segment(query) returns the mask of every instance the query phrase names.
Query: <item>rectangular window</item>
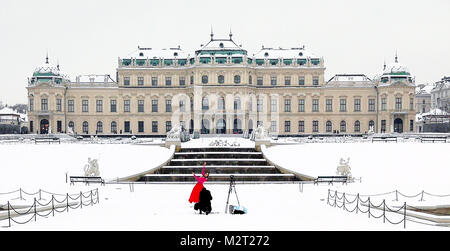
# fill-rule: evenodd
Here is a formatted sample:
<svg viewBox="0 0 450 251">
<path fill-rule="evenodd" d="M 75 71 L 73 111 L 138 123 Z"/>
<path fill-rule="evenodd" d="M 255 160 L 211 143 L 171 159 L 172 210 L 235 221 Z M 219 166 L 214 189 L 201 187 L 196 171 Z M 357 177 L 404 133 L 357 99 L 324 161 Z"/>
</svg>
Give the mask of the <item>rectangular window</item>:
<svg viewBox="0 0 450 251">
<path fill-rule="evenodd" d="M 103 112 L 103 101 L 101 100 L 96 100 L 96 112 Z"/>
<path fill-rule="evenodd" d="M 326 112 L 332 112 L 332 99 L 326 99 Z"/>
<path fill-rule="evenodd" d="M 56 99 L 56 110 L 57 112 L 61 112 L 62 110 L 62 99 Z"/>
<path fill-rule="evenodd" d="M 318 86 L 319 84 L 319 77 L 313 77 L 313 84 L 314 86 Z"/>
<path fill-rule="evenodd" d="M 124 112 L 130 112 L 130 100 L 124 100 Z"/>
<path fill-rule="evenodd" d="M 299 76 L 298 79 L 298 83 L 300 86 L 304 86 L 305 84 L 305 80 L 304 76 Z"/>
<path fill-rule="evenodd" d="M 41 111 L 48 111 L 48 99 L 41 99 Z"/>
<path fill-rule="evenodd" d="M 397 97 L 396 99 L 395 97 L 395 109 L 397 110 L 401 110 L 402 108 L 402 99 L 401 97 Z"/>
<path fill-rule="evenodd" d="M 277 77 L 275 76 L 271 76 L 271 85 L 273 86 L 277 85 Z"/>
<path fill-rule="evenodd" d="M 410 98 L 410 108 L 408 109 L 413 110 L 414 110 L 414 99 L 412 98 Z"/>
<path fill-rule="evenodd" d="M 277 112 L 277 99 L 271 99 L 270 111 L 273 112 Z"/>
<path fill-rule="evenodd" d="M 157 86 L 158 84 L 158 78 L 156 77 L 152 77 L 151 80 L 152 86 Z"/>
<path fill-rule="evenodd" d="M 57 132 L 60 133 L 62 132 L 62 121 L 58 120 L 57 123 Z"/>
<path fill-rule="evenodd" d="M 152 112 L 158 112 L 158 100 L 152 100 Z"/>
<path fill-rule="evenodd" d="M 305 112 L 305 99 L 299 99 L 298 102 L 298 111 L 301 112 Z"/>
<path fill-rule="evenodd" d="M 257 99 L 257 112 L 263 112 L 263 99 Z"/>
<path fill-rule="evenodd" d="M 129 86 L 130 84 L 130 77 L 124 77 L 124 86 Z"/>
<path fill-rule="evenodd" d="M 126 133 L 130 133 L 130 121 L 124 121 L 124 132 Z"/>
<path fill-rule="evenodd" d="M 276 121 L 271 121 L 271 125 L 270 130 L 272 132 L 277 132 L 277 126 Z"/>
<path fill-rule="evenodd" d="M 285 76 L 285 85 L 287 86 L 291 85 L 291 77 L 289 76 Z"/>
<path fill-rule="evenodd" d="M 110 100 L 110 112 L 117 112 L 117 101 L 115 100 Z"/>
<path fill-rule="evenodd" d="M 190 76 L 190 84 L 193 85 L 194 83 L 194 76 Z"/>
<path fill-rule="evenodd" d="M 74 100 L 68 100 L 68 112 L 74 112 Z"/>
<path fill-rule="evenodd" d="M 319 132 L 319 122 L 316 120 L 314 120 L 313 123 L 313 132 Z"/>
<path fill-rule="evenodd" d="M 257 85 L 261 85 L 259 86 L 263 85 L 263 77 L 262 76 L 258 76 L 257 79 Z"/>
<path fill-rule="evenodd" d="M 29 100 L 29 110 L 31 113 L 34 109 L 34 100 L 35 99 L 31 98 Z M 30 130 L 31 132 L 33 131 L 31 130 Z"/>
<path fill-rule="evenodd" d="M 291 112 L 291 99 L 285 99 L 285 112 Z"/>
<path fill-rule="evenodd" d="M 157 133 L 158 131 L 158 122 L 156 121 L 152 121 L 152 132 Z"/>
<path fill-rule="evenodd" d="M 298 121 L 298 132 L 304 132 L 305 131 L 304 122 L 305 121 Z"/>
<path fill-rule="evenodd" d="M 290 121 L 285 121 L 285 132 L 290 132 Z"/>
<path fill-rule="evenodd" d="M 182 75 L 179 79 L 179 84 L 180 86 L 184 86 L 185 84 L 185 77 L 183 76 Z"/>
<path fill-rule="evenodd" d="M 340 99 L 340 112 L 345 112 L 347 111 L 346 106 L 346 99 Z"/>
<path fill-rule="evenodd" d="M 171 100 L 166 100 L 166 112 L 172 112 L 172 107 Z"/>
<path fill-rule="evenodd" d="M 82 100 L 82 112 L 89 112 L 88 101 L 89 100 Z"/>
<path fill-rule="evenodd" d="M 144 121 L 138 121 L 138 132 L 142 133 L 143 131 L 144 133 Z"/>
<path fill-rule="evenodd" d="M 313 99 L 312 102 L 312 112 L 319 112 L 319 99 Z"/>
<path fill-rule="evenodd" d="M 382 98 L 381 101 L 381 109 L 382 111 L 386 111 L 387 109 L 387 98 Z"/>
<path fill-rule="evenodd" d="M 166 77 L 165 80 L 165 85 L 167 86 L 171 86 L 172 80 L 171 82 L 171 77 Z"/>
<path fill-rule="evenodd" d="M 374 112 L 375 110 L 375 99 L 369 99 L 369 105 L 368 103 L 369 107 L 368 108 L 369 112 Z"/>
<path fill-rule="evenodd" d="M 172 121 L 166 121 L 166 132 L 168 132 L 172 129 L 171 122 Z"/>
<path fill-rule="evenodd" d="M 361 99 L 354 99 L 354 111 L 356 112 L 360 112 L 361 110 Z"/>
<path fill-rule="evenodd" d="M 138 112 L 143 113 L 144 111 L 144 100 L 138 100 Z"/>
<path fill-rule="evenodd" d="M 138 77 L 138 86 L 143 86 L 144 84 L 144 77 Z"/>
</svg>

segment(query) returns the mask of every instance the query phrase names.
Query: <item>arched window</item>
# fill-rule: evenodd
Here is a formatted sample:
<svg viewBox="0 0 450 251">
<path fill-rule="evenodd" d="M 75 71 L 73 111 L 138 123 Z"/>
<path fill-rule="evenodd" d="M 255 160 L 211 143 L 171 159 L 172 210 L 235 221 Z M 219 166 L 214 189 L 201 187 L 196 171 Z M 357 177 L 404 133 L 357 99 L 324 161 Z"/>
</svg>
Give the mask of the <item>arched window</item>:
<svg viewBox="0 0 450 251">
<path fill-rule="evenodd" d="M 117 123 L 114 121 L 112 121 L 111 124 L 111 133 L 116 134 L 117 134 Z"/>
<path fill-rule="evenodd" d="M 239 84 L 241 82 L 241 78 L 240 75 L 235 75 L 234 78 L 234 82 L 235 84 Z"/>
<path fill-rule="evenodd" d="M 218 100 L 218 110 L 221 111 L 225 110 L 225 101 L 224 97 L 220 96 Z"/>
<path fill-rule="evenodd" d="M 249 85 L 252 85 L 252 76 L 249 76 Z"/>
<path fill-rule="evenodd" d="M 224 76 L 223 75 L 219 75 L 218 78 L 218 82 L 219 84 L 223 84 L 224 82 Z"/>
<path fill-rule="evenodd" d="M 207 97 L 203 97 L 202 102 L 202 110 L 209 110 L 209 101 Z"/>
<path fill-rule="evenodd" d="M 240 110 L 241 108 L 241 101 L 239 97 L 236 97 L 234 100 L 234 110 Z"/>
<path fill-rule="evenodd" d="M 326 124 L 326 132 L 332 132 L 332 122 L 331 121 L 327 121 Z"/>
<path fill-rule="evenodd" d="M 74 123 L 75 122 L 71 121 L 68 123 L 68 127 L 72 129 L 74 132 L 75 130 L 74 126 L 75 128 L 74 124 Z"/>
<path fill-rule="evenodd" d="M 103 123 L 100 121 L 98 121 L 97 124 L 97 128 L 96 132 L 99 133 L 103 133 Z"/>
<path fill-rule="evenodd" d="M 86 121 L 85 120 L 82 124 L 82 129 L 83 133 L 88 134 L 89 132 L 88 126 L 88 122 Z"/>
<path fill-rule="evenodd" d="M 360 121 L 358 120 L 356 120 L 354 124 L 354 132 L 360 132 Z"/>
<path fill-rule="evenodd" d="M 203 75 L 202 78 L 202 82 L 203 84 L 207 84 L 208 82 L 208 76 L 207 75 Z"/>
<path fill-rule="evenodd" d="M 340 132 L 346 132 L 346 122 L 345 121 L 341 121 L 340 124 Z"/>
</svg>

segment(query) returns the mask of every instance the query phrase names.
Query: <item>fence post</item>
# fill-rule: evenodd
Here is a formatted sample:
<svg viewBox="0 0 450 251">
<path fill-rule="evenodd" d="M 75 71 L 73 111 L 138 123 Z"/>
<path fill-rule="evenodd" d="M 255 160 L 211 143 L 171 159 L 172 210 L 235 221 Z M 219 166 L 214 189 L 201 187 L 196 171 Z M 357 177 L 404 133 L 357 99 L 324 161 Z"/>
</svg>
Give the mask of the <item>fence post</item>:
<svg viewBox="0 0 450 251">
<path fill-rule="evenodd" d="M 66 205 L 67 209 L 66 207 L 68 213 L 69 209 L 69 196 L 67 192 L 66 195 Z"/>
<path fill-rule="evenodd" d="M 20 200 L 23 200 L 22 193 L 22 189 L 20 187 Z"/>
<path fill-rule="evenodd" d="M 83 206 L 83 202 L 82 199 L 83 195 L 81 191 L 80 192 L 80 200 L 81 210 Z"/>
<path fill-rule="evenodd" d="M 396 190 L 396 197 L 395 201 L 398 201 L 398 190 Z"/>
<path fill-rule="evenodd" d="M 358 211 L 359 211 L 359 192 L 357 195 L 357 199 L 356 202 L 357 200 L 356 210 L 355 210 L 357 215 Z"/>
<path fill-rule="evenodd" d="M 11 227 L 11 223 L 10 210 L 10 203 L 8 200 L 8 215 L 9 227 Z"/>
<path fill-rule="evenodd" d="M 36 198 L 34 198 L 34 210 L 35 222 L 37 217 L 36 204 Z"/>
<path fill-rule="evenodd" d="M 52 193 L 52 213 L 54 217 L 55 208 L 54 207 L 54 196 Z"/>
<path fill-rule="evenodd" d="M 386 210 L 385 209 L 386 205 L 385 207 L 386 203 L 385 205 L 385 198 L 383 201 L 383 223 L 385 223 L 386 215 L 385 216 Z"/>
<path fill-rule="evenodd" d="M 90 191 L 91 203 L 91 207 L 93 204 L 93 190 Z"/>
<path fill-rule="evenodd" d="M 404 202 L 404 228 L 406 228 L 406 206 L 407 208 L 406 202 Z"/>
<path fill-rule="evenodd" d="M 335 196 L 334 207 L 338 206 L 337 205 L 337 191 L 335 191 Z"/>
<path fill-rule="evenodd" d="M 97 187 L 97 203 L 99 203 L 99 192 Z"/>
<path fill-rule="evenodd" d="M 370 201 L 370 197 L 368 197 L 368 218 L 370 218 L 370 209 L 371 205 Z"/>
<path fill-rule="evenodd" d="M 330 189 L 328 189 L 327 198 L 327 204 L 329 205 Z"/>
<path fill-rule="evenodd" d="M 41 191 L 41 189 L 39 189 L 39 200 L 42 200 Z"/>
<path fill-rule="evenodd" d="M 345 195 L 345 191 L 343 194 L 343 210 L 345 210 L 345 199 L 346 201 Z"/>
<path fill-rule="evenodd" d="M 421 197 L 420 201 L 423 201 L 424 191 L 425 190 L 422 190 Z"/>
</svg>

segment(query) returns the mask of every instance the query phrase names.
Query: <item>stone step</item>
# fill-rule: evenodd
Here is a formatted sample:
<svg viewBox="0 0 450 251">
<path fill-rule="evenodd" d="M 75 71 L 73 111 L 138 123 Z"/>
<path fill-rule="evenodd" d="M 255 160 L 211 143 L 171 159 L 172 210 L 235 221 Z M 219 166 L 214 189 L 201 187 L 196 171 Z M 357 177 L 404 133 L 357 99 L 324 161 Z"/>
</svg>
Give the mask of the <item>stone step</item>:
<svg viewBox="0 0 450 251">
<path fill-rule="evenodd" d="M 267 165 L 267 160 L 265 159 L 222 159 L 216 158 L 218 159 L 208 158 L 204 158 L 202 159 L 172 159 L 169 164 L 169 166 L 201 166 L 205 161 L 207 164 L 207 168 L 211 165 L 218 165 L 239 166 L 256 166 Z"/>
<path fill-rule="evenodd" d="M 237 173 L 241 174 L 242 173 L 265 173 L 263 174 L 270 173 L 280 173 L 278 169 L 273 166 L 231 166 L 227 165 L 213 166 L 209 165 L 211 166 L 207 166 L 206 171 L 212 174 L 222 174 L 227 173 L 225 174 Z M 165 166 L 154 173 L 158 174 L 191 174 L 193 170 L 199 177 L 201 174 L 202 166 Z"/>
<path fill-rule="evenodd" d="M 292 174 L 266 174 L 262 173 L 258 174 L 257 173 L 249 174 L 238 174 L 235 173 L 231 174 L 210 174 L 207 182 L 225 182 L 230 181 L 230 177 L 232 174 L 235 178 L 235 181 L 240 182 L 245 181 L 252 182 L 269 182 L 282 181 L 286 182 L 297 181 L 299 180 Z M 140 181 L 153 182 L 185 182 L 196 181 L 192 174 L 147 174 L 140 179 Z"/>
<path fill-rule="evenodd" d="M 252 153 L 240 152 L 222 152 L 224 153 L 216 152 L 191 152 L 187 153 L 175 153 L 174 158 L 175 159 L 229 159 L 262 159 L 263 155 L 260 153 L 256 152 Z"/>
<path fill-rule="evenodd" d="M 200 147 L 198 148 L 181 148 L 180 151 L 181 153 L 192 152 L 206 152 L 204 151 L 213 152 L 257 152 L 255 148 L 242 147 Z"/>
</svg>

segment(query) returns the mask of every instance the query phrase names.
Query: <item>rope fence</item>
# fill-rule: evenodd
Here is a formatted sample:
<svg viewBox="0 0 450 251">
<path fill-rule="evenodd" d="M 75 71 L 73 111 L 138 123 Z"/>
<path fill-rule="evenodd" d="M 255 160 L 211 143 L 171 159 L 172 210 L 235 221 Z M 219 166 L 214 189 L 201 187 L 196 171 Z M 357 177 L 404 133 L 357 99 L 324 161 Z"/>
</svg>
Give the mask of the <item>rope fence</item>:
<svg viewBox="0 0 450 251">
<path fill-rule="evenodd" d="M 24 224 L 37 220 L 37 216 L 42 217 L 48 217 L 51 213 L 54 217 L 55 212 L 60 213 L 65 212 L 69 212 L 69 208 L 74 209 L 82 208 L 84 206 L 92 206 L 99 203 L 99 193 L 98 188 L 84 193 L 82 192 L 70 195 L 68 193 L 64 194 L 49 193 L 40 189 L 37 193 L 27 193 L 21 189 L 14 191 L 8 194 L 19 192 L 20 196 L 19 198 L 23 200 L 23 194 L 30 195 L 39 195 L 39 199 L 33 197 L 33 204 L 30 206 L 18 206 L 20 205 L 13 206 L 9 201 L 2 207 L 3 211 L 0 210 L 0 221 L 8 220 L 8 227 L 11 227 L 11 223 Z M 51 195 L 51 198 L 45 203 L 41 203 L 43 192 Z M 25 216 L 30 215 L 24 220 L 20 221 L 13 218 Z M 55 197 L 62 197 L 65 199 L 59 200 Z M 3 207 L 7 206 L 6 209 Z"/>
</svg>

